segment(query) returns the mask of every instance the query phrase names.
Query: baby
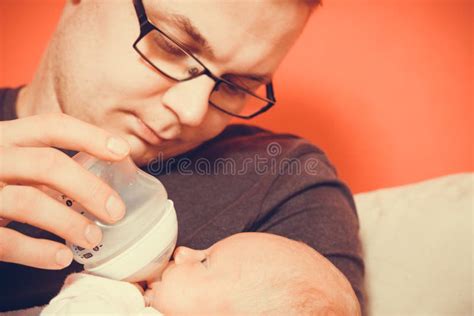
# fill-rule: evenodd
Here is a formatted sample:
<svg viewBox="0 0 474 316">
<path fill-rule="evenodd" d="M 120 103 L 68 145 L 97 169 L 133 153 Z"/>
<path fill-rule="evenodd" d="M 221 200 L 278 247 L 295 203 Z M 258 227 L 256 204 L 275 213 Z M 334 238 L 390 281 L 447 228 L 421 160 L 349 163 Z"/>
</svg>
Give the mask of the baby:
<svg viewBox="0 0 474 316">
<path fill-rule="evenodd" d="M 206 250 L 195 250 L 181 246 L 175 250 L 174 257 L 159 278 L 149 281 L 143 297 L 138 287 L 129 283 L 78 274 L 68 277 L 60 294 L 43 310 L 43 314 L 60 314 L 89 312 L 94 300 L 101 303 L 101 312 L 112 312 L 124 314 L 205 315 L 341 315 L 356 316 L 361 314 L 357 299 L 348 281 L 330 262 L 307 245 L 280 236 L 263 233 L 240 233 L 221 240 Z M 102 283 L 102 288 L 95 293 L 92 286 L 85 285 L 85 278 L 91 278 Z M 114 289 L 120 285 L 124 290 L 118 295 L 114 294 Z M 84 291 L 78 290 L 80 282 Z M 129 294 L 125 297 L 125 286 Z M 137 308 L 132 307 L 134 301 Z"/>
</svg>

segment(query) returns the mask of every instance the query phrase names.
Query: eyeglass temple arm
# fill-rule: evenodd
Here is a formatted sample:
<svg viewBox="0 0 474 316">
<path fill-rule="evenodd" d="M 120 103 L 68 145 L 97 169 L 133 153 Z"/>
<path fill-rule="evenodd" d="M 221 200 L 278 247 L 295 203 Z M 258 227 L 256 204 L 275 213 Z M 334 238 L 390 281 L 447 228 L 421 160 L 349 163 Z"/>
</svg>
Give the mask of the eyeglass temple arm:
<svg viewBox="0 0 474 316">
<path fill-rule="evenodd" d="M 146 34 L 152 29 L 152 27 L 149 22 L 143 4 L 142 0 L 133 0 L 134 7 L 140 24 L 140 35 L 144 36 Z"/>
<path fill-rule="evenodd" d="M 271 82 L 266 85 L 266 91 L 267 99 L 269 99 L 273 101 L 275 103 L 276 101 L 274 93 L 273 84 L 273 82 Z"/>
</svg>

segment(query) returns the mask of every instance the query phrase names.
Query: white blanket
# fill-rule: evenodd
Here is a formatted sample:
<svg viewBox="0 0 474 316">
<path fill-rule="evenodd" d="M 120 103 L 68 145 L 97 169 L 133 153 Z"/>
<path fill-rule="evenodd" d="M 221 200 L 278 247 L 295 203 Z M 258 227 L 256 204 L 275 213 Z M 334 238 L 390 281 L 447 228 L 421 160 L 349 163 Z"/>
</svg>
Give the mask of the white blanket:
<svg viewBox="0 0 474 316">
<path fill-rule="evenodd" d="M 108 314 L 124 316 L 129 315 L 163 315 L 151 307 L 146 307 L 144 299 L 141 292 L 133 284 L 126 282 L 112 280 L 83 273 L 70 275 L 66 281 L 60 293 L 45 307 L 41 313 L 42 316 L 68 315 L 106 315 Z"/>
</svg>

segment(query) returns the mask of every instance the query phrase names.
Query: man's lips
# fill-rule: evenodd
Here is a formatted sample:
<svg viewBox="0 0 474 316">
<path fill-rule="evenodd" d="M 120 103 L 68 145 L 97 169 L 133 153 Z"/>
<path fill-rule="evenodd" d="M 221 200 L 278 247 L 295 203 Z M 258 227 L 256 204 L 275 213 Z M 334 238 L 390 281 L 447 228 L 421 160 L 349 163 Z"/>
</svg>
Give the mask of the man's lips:
<svg viewBox="0 0 474 316">
<path fill-rule="evenodd" d="M 162 143 L 163 141 L 147 124 L 143 122 L 140 118 L 136 117 L 137 123 L 136 133 L 144 140 L 149 143 L 153 145 L 158 145 Z"/>
</svg>

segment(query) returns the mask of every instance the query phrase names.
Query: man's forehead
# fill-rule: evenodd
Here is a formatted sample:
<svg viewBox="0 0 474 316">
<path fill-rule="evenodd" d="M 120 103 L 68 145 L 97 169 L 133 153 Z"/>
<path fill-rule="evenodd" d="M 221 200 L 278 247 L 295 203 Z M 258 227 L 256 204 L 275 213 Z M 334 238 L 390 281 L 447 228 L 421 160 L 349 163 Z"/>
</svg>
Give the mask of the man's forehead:
<svg viewBox="0 0 474 316">
<path fill-rule="evenodd" d="M 273 57 L 279 53 L 275 48 L 285 47 L 285 42 L 292 42 L 296 32 L 292 30 L 301 18 L 297 11 L 298 6 L 289 6 L 294 10 L 288 10 L 288 4 L 294 1 L 284 1 L 277 5 L 270 1 L 213 1 L 209 0 L 191 1 L 174 1 L 144 0 L 145 6 L 150 17 L 157 26 L 167 28 L 172 32 L 176 32 L 176 28 L 184 30 L 197 42 L 215 55 L 222 61 L 236 59 L 237 53 L 242 53 L 248 60 L 257 59 L 265 54 Z M 260 59 L 261 70 L 266 67 Z"/>
<path fill-rule="evenodd" d="M 201 32 L 186 15 L 176 13 L 172 12 L 168 12 L 163 9 L 159 9 L 155 8 L 155 10 L 151 10 L 150 17 L 155 25 L 159 27 L 168 34 L 174 36 L 178 39 L 180 39 L 180 36 L 186 35 L 190 37 L 191 39 L 211 56 L 214 56 L 214 52 L 207 39 Z"/>
<path fill-rule="evenodd" d="M 201 32 L 204 25 L 210 25 L 212 29 L 227 32 L 230 34 L 243 33 L 255 37 L 263 39 L 281 37 L 290 32 L 294 29 L 298 28 L 298 24 L 304 24 L 307 15 L 300 12 L 308 12 L 307 6 L 299 5 L 302 1 L 291 0 L 289 1 L 283 1 L 261 0 L 257 1 L 243 0 L 200 0 L 196 1 L 192 0 L 183 1 L 155 0 L 143 0 L 147 9 L 150 9 L 152 15 L 159 20 L 168 21 L 177 21 L 177 22 L 196 25 Z"/>
</svg>

